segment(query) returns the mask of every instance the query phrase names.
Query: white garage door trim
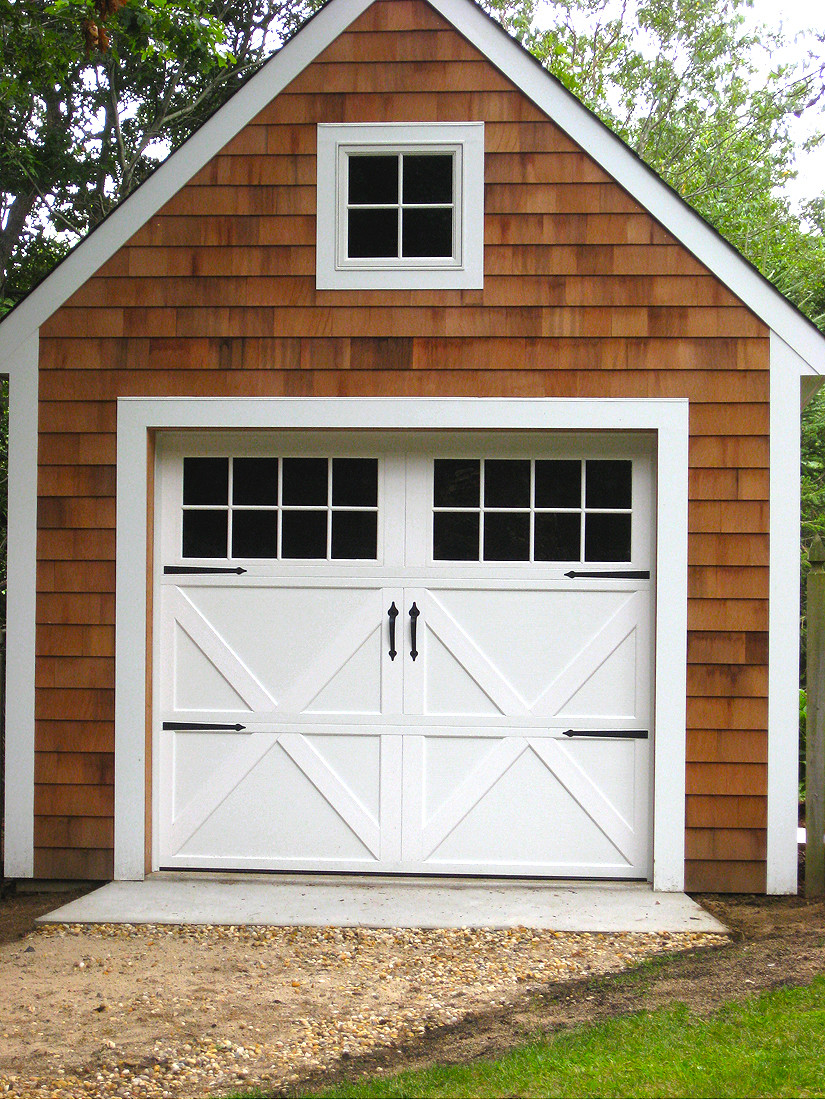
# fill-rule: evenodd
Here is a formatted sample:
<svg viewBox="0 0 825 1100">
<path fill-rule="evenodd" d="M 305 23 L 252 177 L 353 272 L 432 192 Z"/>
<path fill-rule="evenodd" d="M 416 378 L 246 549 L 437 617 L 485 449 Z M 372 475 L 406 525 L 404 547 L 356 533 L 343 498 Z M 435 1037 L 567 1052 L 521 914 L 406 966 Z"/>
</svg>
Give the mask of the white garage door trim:
<svg viewBox="0 0 825 1100">
<path fill-rule="evenodd" d="M 159 399 L 125 398 L 118 401 L 118 549 L 116 609 L 117 623 L 116 667 L 115 872 L 117 878 L 143 878 L 145 865 L 146 665 L 147 601 L 136 597 L 137 578 L 145 576 L 148 540 L 147 503 L 150 433 L 166 430 L 209 429 L 345 429 L 655 431 L 658 480 L 655 728 L 653 882 L 656 889 L 681 890 L 684 880 L 685 709 L 686 680 L 688 403 L 680 400 L 572 400 L 367 398 L 363 399 Z"/>
</svg>

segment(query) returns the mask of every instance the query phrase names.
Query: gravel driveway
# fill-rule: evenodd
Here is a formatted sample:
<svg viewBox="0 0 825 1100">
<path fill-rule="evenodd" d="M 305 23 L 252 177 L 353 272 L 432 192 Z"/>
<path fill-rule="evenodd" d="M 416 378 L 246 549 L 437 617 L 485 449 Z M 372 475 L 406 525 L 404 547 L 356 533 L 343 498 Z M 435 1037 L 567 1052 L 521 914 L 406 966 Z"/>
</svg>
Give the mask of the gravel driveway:
<svg viewBox="0 0 825 1100">
<path fill-rule="evenodd" d="M 716 943 L 725 938 L 708 934 L 573 934 L 523 929 L 442 931 L 200 926 L 46 925 L 21 940 L 0 946 L 0 1097 L 185 1097 L 219 1095 L 245 1085 L 279 1089 L 337 1061 L 383 1047 L 391 1050 L 437 1025 L 451 1024 L 480 1009 L 522 1001 L 526 993 L 547 983 L 624 969 L 651 955 Z"/>
</svg>

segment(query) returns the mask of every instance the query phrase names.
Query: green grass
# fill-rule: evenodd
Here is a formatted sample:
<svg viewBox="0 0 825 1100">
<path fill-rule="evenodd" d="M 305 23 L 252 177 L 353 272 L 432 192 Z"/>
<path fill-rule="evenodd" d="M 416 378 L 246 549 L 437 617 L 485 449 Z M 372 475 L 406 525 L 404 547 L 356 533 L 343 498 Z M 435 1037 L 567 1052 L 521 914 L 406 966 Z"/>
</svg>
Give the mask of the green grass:
<svg viewBox="0 0 825 1100">
<path fill-rule="evenodd" d="M 811 986 L 775 991 L 746 1001 L 727 1004 L 709 1019 L 693 1017 L 683 1006 L 614 1019 L 592 1027 L 581 1028 L 515 1050 L 499 1059 L 368 1079 L 321 1094 L 330 1097 L 667 1097 L 800 1097 L 825 1095 L 825 979 L 817 979 Z"/>
</svg>

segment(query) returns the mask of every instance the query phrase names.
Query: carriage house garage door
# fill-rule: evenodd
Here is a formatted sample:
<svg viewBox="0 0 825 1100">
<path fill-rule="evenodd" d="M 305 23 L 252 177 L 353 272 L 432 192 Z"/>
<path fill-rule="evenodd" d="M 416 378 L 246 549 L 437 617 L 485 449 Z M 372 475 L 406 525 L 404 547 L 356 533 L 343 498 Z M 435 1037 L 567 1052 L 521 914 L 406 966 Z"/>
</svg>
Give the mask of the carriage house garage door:
<svg viewBox="0 0 825 1100">
<path fill-rule="evenodd" d="M 652 723 L 652 541 L 653 459 L 642 434 L 228 434 L 180 435 L 159 440 L 155 609 L 154 864 L 159 867 L 446 873 L 647 878 L 650 872 Z"/>
</svg>

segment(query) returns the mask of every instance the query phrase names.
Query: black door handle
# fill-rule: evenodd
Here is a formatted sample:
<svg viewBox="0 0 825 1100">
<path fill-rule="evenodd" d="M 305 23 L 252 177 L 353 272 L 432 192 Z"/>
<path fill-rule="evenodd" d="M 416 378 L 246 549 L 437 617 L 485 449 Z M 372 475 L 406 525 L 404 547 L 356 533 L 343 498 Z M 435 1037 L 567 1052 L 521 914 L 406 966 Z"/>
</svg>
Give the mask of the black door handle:
<svg viewBox="0 0 825 1100">
<path fill-rule="evenodd" d="M 413 661 L 417 658 L 418 652 L 416 643 L 417 631 L 417 620 L 420 612 L 414 601 L 409 611 L 411 634 L 411 648 L 410 655 Z"/>
<path fill-rule="evenodd" d="M 389 656 L 391 660 L 394 660 L 397 654 L 395 643 L 396 620 L 399 612 L 393 600 L 388 612 L 389 624 L 389 635 L 390 643 Z"/>
</svg>

